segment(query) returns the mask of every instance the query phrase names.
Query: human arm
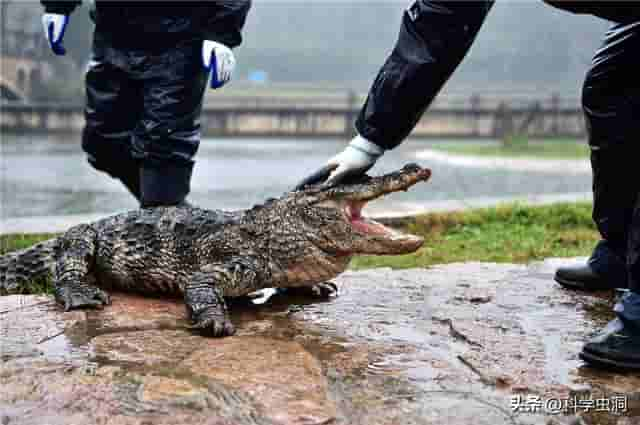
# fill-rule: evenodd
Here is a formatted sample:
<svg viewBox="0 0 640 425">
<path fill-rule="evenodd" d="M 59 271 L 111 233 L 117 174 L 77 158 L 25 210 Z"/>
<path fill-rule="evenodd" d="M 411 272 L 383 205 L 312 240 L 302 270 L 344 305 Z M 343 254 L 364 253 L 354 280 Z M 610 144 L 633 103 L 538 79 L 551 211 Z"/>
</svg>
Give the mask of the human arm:
<svg viewBox="0 0 640 425">
<path fill-rule="evenodd" d="M 200 6 L 202 13 L 201 32 L 204 39 L 202 49 L 202 56 L 203 66 L 211 70 L 211 88 L 216 89 L 221 87 L 231 79 L 235 69 L 235 57 L 231 49 L 241 43 L 242 39 L 241 31 L 243 27 L 251 4 L 249 0 L 235 1 L 218 1 L 209 2 Z"/>
<path fill-rule="evenodd" d="M 211 0 L 198 4 L 198 13 L 200 16 L 200 32 L 203 40 L 210 40 L 224 45 L 230 48 L 234 48 L 241 44 L 242 40 L 242 31 L 249 11 L 251 6 L 251 0 Z"/>
<path fill-rule="evenodd" d="M 386 150 L 392 149 L 401 143 L 409 134 L 468 52 L 493 3 L 489 1 L 440 1 L 416 0 L 404 14 L 398 39 L 392 52 L 380 70 L 370 89 L 367 99 L 356 121 L 356 129 L 361 136 Z"/>
<path fill-rule="evenodd" d="M 344 176 L 365 171 L 379 159 L 385 151 L 396 147 L 409 135 L 427 108 L 456 69 L 470 48 L 493 3 L 492 1 L 454 1 L 416 0 L 404 13 L 398 39 L 392 52 L 380 70 L 371 87 L 366 101 L 360 112 L 356 122 L 358 136 L 339 154 L 331 158 L 326 164 L 303 180 L 296 188 L 300 188 L 306 184 L 318 183 L 326 179 L 328 184 L 339 182 Z M 379 153 L 374 149 L 367 149 L 375 154 L 368 156 L 369 164 L 362 166 L 364 161 L 353 161 L 352 142 L 367 141 L 365 146 L 379 148 Z M 333 166 L 332 172 L 328 166 Z"/>
<path fill-rule="evenodd" d="M 574 13 L 579 14 L 589 14 L 618 23 L 626 24 L 640 21 L 640 2 L 634 1 L 584 1 L 562 0 L 542 0 L 546 3 L 554 7 Z"/>
<path fill-rule="evenodd" d="M 40 0 L 40 2 L 43 7 L 46 14 L 70 15 L 81 3 L 81 0 Z"/>
</svg>

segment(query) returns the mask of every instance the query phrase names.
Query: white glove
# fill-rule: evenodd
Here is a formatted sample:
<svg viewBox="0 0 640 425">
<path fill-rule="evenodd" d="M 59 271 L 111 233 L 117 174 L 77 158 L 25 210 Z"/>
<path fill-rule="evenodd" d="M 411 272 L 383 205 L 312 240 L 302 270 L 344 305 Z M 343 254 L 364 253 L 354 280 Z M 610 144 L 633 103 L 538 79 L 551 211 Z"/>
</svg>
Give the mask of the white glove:
<svg viewBox="0 0 640 425">
<path fill-rule="evenodd" d="M 62 43 L 66 27 L 70 18 L 67 15 L 46 13 L 42 16 L 42 22 L 45 35 L 46 38 L 49 43 L 51 50 L 57 55 L 63 55 L 67 52 Z"/>
<path fill-rule="evenodd" d="M 330 174 L 325 184 L 330 185 L 338 183 L 345 177 L 357 174 L 363 174 L 373 166 L 380 156 L 384 153 L 383 149 L 360 136 L 356 136 L 347 146 L 344 150 L 327 161 L 328 166 L 338 165 Z"/>
<path fill-rule="evenodd" d="M 384 153 L 383 149 L 375 144 L 358 135 L 351 141 L 343 151 L 328 160 L 326 164 L 306 178 L 296 186 L 295 190 L 300 190 L 309 185 L 317 184 L 325 180 L 324 186 L 329 186 L 340 183 L 343 180 L 348 177 L 366 173 Z"/>
<path fill-rule="evenodd" d="M 236 61 L 233 53 L 230 48 L 220 43 L 209 40 L 204 40 L 202 48 L 202 59 L 204 67 L 211 70 L 211 88 L 214 89 L 221 87 L 230 80 L 235 69 Z"/>
</svg>

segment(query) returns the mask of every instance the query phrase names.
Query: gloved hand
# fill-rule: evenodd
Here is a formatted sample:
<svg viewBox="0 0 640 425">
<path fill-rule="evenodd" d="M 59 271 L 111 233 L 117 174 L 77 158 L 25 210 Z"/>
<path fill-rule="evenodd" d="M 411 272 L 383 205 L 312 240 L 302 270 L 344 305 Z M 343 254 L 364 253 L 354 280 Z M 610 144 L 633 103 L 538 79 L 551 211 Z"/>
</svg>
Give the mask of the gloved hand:
<svg viewBox="0 0 640 425">
<path fill-rule="evenodd" d="M 211 81 L 210 85 L 212 89 L 220 88 L 230 80 L 235 69 L 236 61 L 233 53 L 230 48 L 220 43 L 214 41 L 204 40 L 202 48 L 202 58 L 204 67 L 211 70 Z"/>
<path fill-rule="evenodd" d="M 325 165 L 304 179 L 296 186 L 294 190 L 300 190 L 309 185 L 317 184 L 326 180 L 323 186 L 332 186 L 339 183 L 348 177 L 356 176 L 366 173 L 385 152 L 382 148 L 360 136 L 356 136 L 347 146 L 343 151 L 328 160 Z"/>
<path fill-rule="evenodd" d="M 49 43 L 51 50 L 57 55 L 63 55 L 67 52 L 63 45 L 63 39 L 66 27 L 70 18 L 66 15 L 49 13 L 45 13 L 42 17 L 42 22 L 45 35 Z"/>
</svg>

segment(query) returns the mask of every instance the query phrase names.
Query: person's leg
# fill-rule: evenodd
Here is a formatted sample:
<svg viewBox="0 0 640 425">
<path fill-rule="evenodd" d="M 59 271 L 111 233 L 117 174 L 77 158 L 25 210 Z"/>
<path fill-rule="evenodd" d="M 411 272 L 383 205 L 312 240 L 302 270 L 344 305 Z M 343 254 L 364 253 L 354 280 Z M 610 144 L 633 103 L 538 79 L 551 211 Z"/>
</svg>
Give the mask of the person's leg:
<svg viewBox="0 0 640 425">
<path fill-rule="evenodd" d="M 177 205 L 184 201 L 190 190 L 190 181 L 194 163 L 193 158 L 197 151 L 200 140 L 200 120 L 202 100 L 209 72 L 202 66 L 200 55 L 200 43 L 193 42 L 178 46 L 155 57 L 152 61 L 157 61 L 142 76 L 144 99 L 144 112 L 134 131 L 133 156 L 140 160 L 141 203 L 143 207 L 163 205 Z"/>
<path fill-rule="evenodd" d="M 126 73 L 113 65 L 105 58 L 104 49 L 94 44 L 94 51 L 86 73 L 86 99 L 85 118 L 86 122 L 82 137 L 82 147 L 87 154 L 89 163 L 96 169 L 107 173 L 112 177 L 120 180 L 136 199 L 140 200 L 139 168 L 138 161 L 131 156 L 132 133 L 138 121 L 140 109 L 142 105 L 142 93 L 141 86 L 128 78 Z"/>
<path fill-rule="evenodd" d="M 608 33 L 604 46 L 597 53 L 585 84 L 585 110 L 589 126 L 594 174 L 594 219 L 599 230 L 615 249 L 625 249 L 629 291 L 613 309 L 618 317 L 608 325 L 600 334 L 585 345 L 580 356 L 589 363 L 598 365 L 636 369 L 640 369 L 640 196 L 640 180 L 636 174 L 640 132 L 640 84 L 637 80 L 640 64 L 636 53 L 640 47 L 640 23 L 624 26 L 618 25 Z"/>
<path fill-rule="evenodd" d="M 624 368 L 640 370 L 640 198 L 638 198 L 630 225 L 628 240 L 627 265 L 628 269 L 629 292 L 624 295 L 614 308 L 617 318 L 608 324 L 606 328 L 597 336 L 588 342 L 583 348 L 580 357 L 589 363 L 606 367 Z M 640 111 L 640 92 L 638 92 L 638 107 Z"/>
<path fill-rule="evenodd" d="M 603 289 L 627 287 L 626 259 L 629 230 L 640 182 L 629 174 L 637 167 L 638 143 L 636 139 L 640 133 L 640 127 L 637 123 L 640 116 L 635 93 L 633 89 L 638 66 L 633 50 L 640 46 L 638 24 L 628 25 L 617 25 L 608 32 L 603 45 L 598 51 L 588 72 L 583 86 L 583 106 L 589 137 L 593 175 L 593 219 L 603 239 L 596 247 L 587 264 L 559 268 L 556 273 L 555 280 L 567 287 L 583 289 Z"/>
<path fill-rule="evenodd" d="M 589 83 L 591 72 L 586 76 L 584 92 L 585 116 L 591 127 L 599 130 L 590 130 L 589 141 L 591 148 L 591 160 L 593 175 L 593 219 L 603 239 L 596 246 L 586 264 L 558 268 L 554 279 L 563 286 L 573 289 L 591 290 L 621 288 L 627 287 L 626 251 L 628 231 L 636 195 L 637 184 L 629 179 L 629 171 L 635 168 L 635 156 L 627 143 L 608 138 L 614 134 L 601 127 L 608 125 L 607 120 L 598 119 L 607 114 L 602 109 L 598 110 L 589 106 L 601 102 L 608 108 L 607 102 L 611 100 L 606 98 L 596 99 L 597 95 L 591 92 L 597 89 Z"/>
</svg>

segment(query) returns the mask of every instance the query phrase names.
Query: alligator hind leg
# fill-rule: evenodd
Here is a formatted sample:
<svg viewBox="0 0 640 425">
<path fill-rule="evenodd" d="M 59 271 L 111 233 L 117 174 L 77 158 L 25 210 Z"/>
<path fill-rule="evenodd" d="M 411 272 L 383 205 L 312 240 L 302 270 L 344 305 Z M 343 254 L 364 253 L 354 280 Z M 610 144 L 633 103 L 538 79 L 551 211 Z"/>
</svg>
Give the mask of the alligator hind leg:
<svg viewBox="0 0 640 425">
<path fill-rule="evenodd" d="M 96 233 L 89 225 L 81 225 L 71 229 L 61 238 L 61 242 L 58 248 L 54 286 L 54 294 L 57 301 L 64 306 L 65 311 L 82 308 L 99 308 L 110 303 L 110 299 L 107 293 L 93 284 L 90 272 L 94 263 Z"/>
<path fill-rule="evenodd" d="M 328 281 L 310 286 L 292 287 L 280 288 L 280 291 L 286 295 L 315 298 L 316 299 L 325 300 L 338 295 L 338 287 L 332 282 Z"/>
</svg>

